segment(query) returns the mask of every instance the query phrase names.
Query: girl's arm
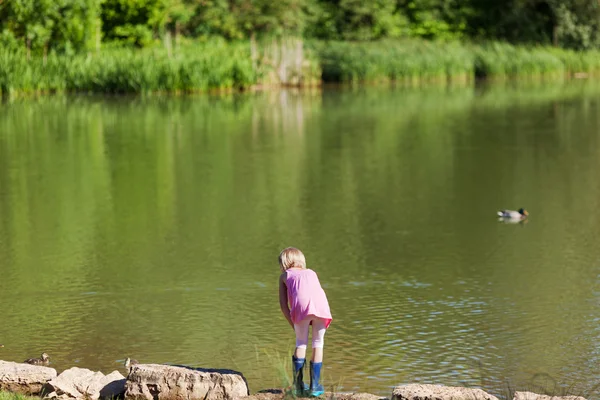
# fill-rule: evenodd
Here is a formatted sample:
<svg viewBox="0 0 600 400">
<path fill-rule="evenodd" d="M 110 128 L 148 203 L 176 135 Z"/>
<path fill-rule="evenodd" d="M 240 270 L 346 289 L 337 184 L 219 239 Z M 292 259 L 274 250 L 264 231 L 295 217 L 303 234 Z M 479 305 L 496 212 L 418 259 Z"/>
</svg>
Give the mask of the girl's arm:
<svg viewBox="0 0 600 400">
<path fill-rule="evenodd" d="M 294 325 L 291 318 L 291 315 L 288 303 L 287 291 L 287 287 L 284 281 L 284 274 L 281 274 L 279 281 L 279 301 L 282 313 L 293 329 Z"/>
</svg>

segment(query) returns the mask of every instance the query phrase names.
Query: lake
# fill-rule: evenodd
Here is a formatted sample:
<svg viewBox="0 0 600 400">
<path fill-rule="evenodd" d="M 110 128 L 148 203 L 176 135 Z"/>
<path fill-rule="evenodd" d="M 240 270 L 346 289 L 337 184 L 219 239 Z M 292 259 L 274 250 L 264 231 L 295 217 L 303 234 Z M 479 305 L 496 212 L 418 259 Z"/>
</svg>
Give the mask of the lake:
<svg viewBox="0 0 600 400">
<path fill-rule="evenodd" d="M 278 309 L 278 253 L 291 245 L 304 250 L 309 268 L 316 270 L 329 298 L 334 320 L 325 338 L 324 383 L 328 389 L 389 394 L 395 385 L 418 382 L 480 387 L 502 397 L 515 388 L 581 393 L 596 399 L 600 349 L 600 83 L 573 81 L 559 84 L 501 84 L 471 88 L 342 88 L 186 97 L 53 97 L 19 100 L 0 105 L 0 338 L 2 359 L 18 361 L 47 352 L 58 371 L 73 366 L 125 373 L 122 363 L 127 356 L 145 363 L 172 363 L 243 371 L 253 391 L 284 385 L 284 374 L 290 375 L 294 335 Z M 497 209 L 522 207 L 531 212 L 527 223 L 505 224 L 495 219 Z"/>
</svg>

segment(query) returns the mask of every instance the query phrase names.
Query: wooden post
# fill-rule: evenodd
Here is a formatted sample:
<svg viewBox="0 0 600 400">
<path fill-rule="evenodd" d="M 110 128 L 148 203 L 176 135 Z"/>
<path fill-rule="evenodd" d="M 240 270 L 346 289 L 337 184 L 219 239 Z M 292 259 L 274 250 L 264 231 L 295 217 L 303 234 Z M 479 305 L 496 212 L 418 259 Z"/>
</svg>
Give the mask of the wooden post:
<svg viewBox="0 0 600 400">
<path fill-rule="evenodd" d="M 179 36 L 180 29 L 180 25 L 179 21 L 176 21 L 175 24 L 175 49 L 177 53 L 179 51 L 180 41 L 180 34 Z"/>
<path fill-rule="evenodd" d="M 256 39 L 255 32 L 252 32 L 250 38 L 250 47 L 251 53 L 252 67 L 255 72 L 256 72 L 257 68 L 258 57 L 258 53 Z"/>
<path fill-rule="evenodd" d="M 172 58 L 172 49 L 171 34 L 170 30 L 167 29 L 164 40 L 165 42 L 165 46 L 167 50 L 168 57 L 169 59 Z"/>
<path fill-rule="evenodd" d="M 98 19 L 97 18 L 96 25 L 96 53 L 98 53 L 100 52 L 101 44 L 101 21 Z"/>
</svg>

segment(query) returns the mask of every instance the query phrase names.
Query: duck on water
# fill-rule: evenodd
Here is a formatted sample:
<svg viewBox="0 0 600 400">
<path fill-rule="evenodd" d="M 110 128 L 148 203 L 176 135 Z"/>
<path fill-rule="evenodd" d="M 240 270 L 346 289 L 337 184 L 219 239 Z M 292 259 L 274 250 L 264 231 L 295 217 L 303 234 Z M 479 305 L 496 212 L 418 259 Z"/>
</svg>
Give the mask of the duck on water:
<svg viewBox="0 0 600 400">
<path fill-rule="evenodd" d="M 497 216 L 503 219 L 519 220 L 523 220 L 527 218 L 529 214 L 524 208 L 520 208 L 518 211 L 510 210 L 501 210 L 497 212 Z"/>
</svg>

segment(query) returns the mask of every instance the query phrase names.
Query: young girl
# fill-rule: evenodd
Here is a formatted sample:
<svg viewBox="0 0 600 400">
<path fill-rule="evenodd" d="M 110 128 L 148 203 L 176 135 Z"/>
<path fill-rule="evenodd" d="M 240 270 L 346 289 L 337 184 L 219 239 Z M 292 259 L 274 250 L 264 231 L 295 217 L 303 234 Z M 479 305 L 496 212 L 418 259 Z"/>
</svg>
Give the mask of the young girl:
<svg viewBox="0 0 600 400">
<path fill-rule="evenodd" d="M 279 282 L 279 299 L 282 312 L 295 331 L 296 337 L 296 348 L 292 358 L 294 374 L 294 393 L 302 396 L 308 389 L 303 382 L 303 369 L 305 362 L 309 331 L 309 326 L 312 325 L 312 360 L 310 364 L 310 396 L 315 397 L 324 393 L 324 387 L 319 383 L 323 357 L 324 335 L 332 320 L 327 298 L 314 271 L 307 269 L 304 255 L 299 249 L 289 247 L 283 250 L 279 256 L 279 262 L 282 273 Z"/>
</svg>

